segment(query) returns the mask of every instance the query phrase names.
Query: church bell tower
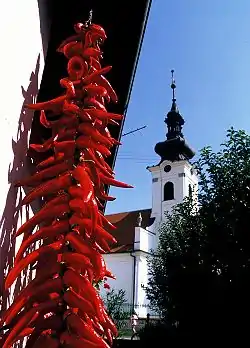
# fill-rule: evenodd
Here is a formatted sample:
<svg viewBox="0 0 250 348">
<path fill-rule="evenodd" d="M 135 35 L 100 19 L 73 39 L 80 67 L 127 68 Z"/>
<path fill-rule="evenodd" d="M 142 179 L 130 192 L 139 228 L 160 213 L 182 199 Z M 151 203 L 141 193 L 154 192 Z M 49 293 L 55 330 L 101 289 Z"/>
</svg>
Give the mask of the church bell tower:
<svg viewBox="0 0 250 348">
<path fill-rule="evenodd" d="M 177 107 L 175 91 L 176 87 L 174 76 L 174 70 L 172 70 L 172 80 L 171 84 L 172 94 L 172 106 L 164 121 L 167 127 L 166 140 L 156 144 L 155 151 L 160 157 L 160 162 L 156 165 L 147 167 L 152 176 L 152 210 L 151 217 L 155 219 L 155 223 L 159 223 L 165 219 L 165 211 L 171 212 L 174 205 L 182 202 L 185 196 L 192 195 L 197 195 L 198 189 L 198 177 L 190 161 L 194 157 L 195 153 L 189 146 L 184 137 L 182 128 L 185 122 Z"/>
</svg>

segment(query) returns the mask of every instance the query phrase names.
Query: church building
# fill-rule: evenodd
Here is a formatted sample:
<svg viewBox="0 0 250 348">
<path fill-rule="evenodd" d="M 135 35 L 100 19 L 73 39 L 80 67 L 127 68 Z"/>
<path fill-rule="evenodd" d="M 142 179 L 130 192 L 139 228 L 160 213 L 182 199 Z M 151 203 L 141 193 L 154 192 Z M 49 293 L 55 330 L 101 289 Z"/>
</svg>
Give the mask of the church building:
<svg viewBox="0 0 250 348">
<path fill-rule="evenodd" d="M 157 247 L 160 224 L 164 221 L 166 212 L 171 212 L 174 205 L 182 202 L 185 196 L 192 195 L 197 195 L 198 187 L 198 177 L 190 161 L 195 155 L 194 151 L 190 148 L 183 135 L 183 130 L 184 120 L 179 111 L 176 103 L 175 92 L 176 87 L 173 75 L 174 71 L 172 69 L 172 81 L 171 85 L 172 93 L 172 106 L 164 121 L 167 129 L 166 139 L 160 142 L 155 145 L 155 151 L 160 157 L 159 164 L 148 166 L 147 169 L 151 174 L 152 180 L 152 205 L 151 209 L 141 209 L 136 211 L 116 213 L 117 214 L 106 215 L 109 221 L 118 228 L 110 231 L 118 241 L 109 254 L 105 254 L 104 257 L 108 267 L 117 279 L 108 281 L 112 289 L 124 289 L 128 303 L 135 309 L 137 313 L 141 318 L 145 317 L 149 313 L 148 302 L 144 288 L 148 282 L 148 271 L 147 258 L 153 250 Z M 101 293 L 105 294 L 105 289 L 101 289 Z"/>
</svg>

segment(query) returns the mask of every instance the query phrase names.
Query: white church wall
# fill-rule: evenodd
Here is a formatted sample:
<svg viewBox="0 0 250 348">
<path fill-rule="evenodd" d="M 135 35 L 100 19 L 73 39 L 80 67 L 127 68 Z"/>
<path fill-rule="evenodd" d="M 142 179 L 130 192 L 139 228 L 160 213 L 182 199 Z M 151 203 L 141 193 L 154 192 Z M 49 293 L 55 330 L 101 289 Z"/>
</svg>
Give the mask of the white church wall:
<svg viewBox="0 0 250 348">
<path fill-rule="evenodd" d="M 150 252 L 154 246 L 155 240 L 154 235 L 151 231 L 144 229 L 140 227 L 135 227 L 135 233 L 134 250 L 138 250 L 146 252 Z"/>
<path fill-rule="evenodd" d="M 134 266 L 134 260 L 130 253 L 113 253 L 109 254 L 103 255 L 108 269 L 116 276 L 116 280 L 108 279 L 108 283 L 112 289 L 118 290 L 121 289 L 126 292 L 127 303 L 132 303 L 133 299 Z M 105 296 L 107 290 L 101 287 L 100 291 L 101 297 Z"/>
<path fill-rule="evenodd" d="M 139 253 L 135 253 L 137 254 L 136 259 L 137 263 L 136 282 L 137 285 L 135 289 L 135 297 L 136 311 L 139 317 L 143 318 L 146 317 L 147 313 L 149 312 L 149 308 L 148 307 L 149 303 L 146 297 L 146 292 L 144 288 L 143 287 L 147 286 L 148 282 L 148 271 L 147 254 L 141 254 L 141 252 Z"/>
<path fill-rule="evenodd" d="M 160 165 L 149 167 L 147 169 L 151 172 L 152 178 L 152 212 L 151 216 L 156 218 L 156 220 L 160 221 L 164 220 L 166 211 L 171 212 L 173 207 L 177 204 L 183 201 L 183 198 L 189 194 L 189 183 L 196 193 L 198 189 L 198 179 L 196 174 L 194 170 L 192 170 L 192 165 L 186 160 L 183 161 L 172 162 L 168 161 L 163 161 Z M 168 182 L 172 182 L 174 186 L 174 199 L 166 201 L 164 201 L 164 185 Z M 171 168 L 171 170 L 167 172 L 164 169 L 168 164 Z"/>
</svg>

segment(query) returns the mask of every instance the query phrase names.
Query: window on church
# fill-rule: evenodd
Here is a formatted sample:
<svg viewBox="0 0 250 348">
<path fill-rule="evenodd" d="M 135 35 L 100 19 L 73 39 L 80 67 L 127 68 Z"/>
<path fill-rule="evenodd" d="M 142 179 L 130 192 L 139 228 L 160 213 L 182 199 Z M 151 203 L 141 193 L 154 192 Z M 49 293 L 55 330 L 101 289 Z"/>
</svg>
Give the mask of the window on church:
<svg viewBox="0 0 250 348">
<path fill-rule="evenodd" d="M 192 197 L 192 188 L 190 183 L 189 186 L 189 197 Z"/>
<path fill-rule="evenodd" d="M 174 198 L 174 184 L 171 182 L 167 182 L 164 186 L 164 201 L 173 200 Z"/>
</svg>

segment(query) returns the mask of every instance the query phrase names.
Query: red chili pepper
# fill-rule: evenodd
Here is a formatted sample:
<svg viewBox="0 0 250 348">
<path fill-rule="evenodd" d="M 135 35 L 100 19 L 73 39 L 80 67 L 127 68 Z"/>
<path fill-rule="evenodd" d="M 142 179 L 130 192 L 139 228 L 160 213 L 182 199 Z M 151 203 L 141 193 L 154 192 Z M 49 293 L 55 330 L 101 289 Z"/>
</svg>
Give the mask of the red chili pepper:
<svg viewBox="0 0 250 348">
<path fill-rule="evenodd" d="M 73 83 L 68 78 L 64 78 L 60 80 L 60 85 L 65 88 L 67 89 L 67 90 L 66 94 L 68 98 L 74 98 L 76 94 L 75 92 L 75 88 Z"/>
<path fill-rule="evenodd" d="M 100 177 L 101 181 L 105 184 L 114 186 L 124 188 L 133 188 L 133 186 L 127 184 L 116 180 L 112 178 L 108 177 L 107 177 L 100 172 Z"/>
<path fill-rule="evenodd" d="M 81 253 L 90 257 L 95 271 L 97 281 L 99 281 L 103 276 L 105 272 L 106 267 L 105 262 L 101 254 L 99 254 L 93 249 L 78 235 L 74 232 L 71 232 L 66 235 L 65 240 L 69 242 L 78 253 Z"/>
<path fill-rule="evenodd" d="M 107 90 L 108 94 L 113 102 L 116 103 L 118 102 L 118 98 L 116 93 L 111 85 L 107 79 L 102 75 L 97 75 L 93 80 L 93 82 L 95 82 L 102 86 L 103 87 Z"/>
<path fill-rule="evenodd" d="M 23 269 L 24 269 L 30 264 L 34 263 L 40 256 L 45 254 L 49 252 L 53 249 L 55 252 L 59 252 L 59 251 L 62 247 L 64 243 L 64 241 L 63 240 L 44 246 L 40 247 L 39 249 L 32 252 L 23 259 L 12 268 L 8 274 L 6 279 L 5 282 L 5 289 L 11 288 L 10 287 L 18 276 L 19 276 Z"/>
<path fill-rule="evenodd" d="M 92 23 L 90 26 L 90 30 L 96 35 L 97 35 L 98 40 L 100 38 L 104 40 L 107 38 L 105 31 L 101 26 L 97 25 Z"/>
<path fill-rule="evenodd" d="M 108 315 L 104 309 L 103 308 L 103 313 L 105 317 L 106 320 L 104 324 L 103 322 L 102 325 L 104 328 L 104 329 L 110 329 L 112 333 L 115 337 L 118 336 L 118 332 L 116 327 L 115 325 Z M 105 330 L 106 334 L 108 332 Z"/>
<path fill-rule="evenodd" d="M 65 332 L 61 335 L 60 340 L 61 344 L 63 344 L 70 347 L 78 348 L 82 348 L 84 347 L 89 348 L 94 347 L 92 348 L 97 348 L 97 345 L 94 343 L 86 339 L 80 338 L 73 335 L 71 335 L 67 332 Z"/>
<path fill-rule="evenodd" d="M 95 237 L 97 241 L 95 241 L 99 243 L 97 244 L 100 245 L 100 246 L 104 252 L 102 253 L 107 253 L 111 252 L 111 249 L 107 242 L 104 238 L 100 238 L 98 235 L 97 237 Z"/>
<path fill-rule="evenodd" d="M 82 254 L 74 252 L 65 252 L 62 254 L 61 261 L 64 262 L 74 268 L 79 266 L 86 269 L 90 269 L 93 267 L 88 257 Z"/>
<path fill-rule="evenodd" d="M 60 141 L 63 141 L 74 140 L 77 134 L 77 129 L 73 128 L 74 129 L 66 129 L 68 128 L 59 130 L 58 135 L 58 139 L 56 140 Z"/>
<path fill-rule="evenodd" d="M 25 104 L 25 107 L 29 109 L 36 110 L 49 110 L 56 111 L 61 110 L 63 103 L 67 96 L 68 95 L 63 95 L 61 96 L 46 102 L 44 102 L 33 104 Z"/>
<path fill-rule="evenodd" d="M 107 96 L 107 91 L 104 87 L 96 85 L 90 84 L 91 85 L 84 86 L 84 87 L 83 91 L 89 96 L 87 97 L 103 96 Z"/>
<path fill-rule="evenodd" d="M 101 185 L 101 183 L 98 170 L 97 169 L 94 162 L 90 161 L 83 160 L 82 163 L 84 163 L 84 165 L 89 175 L 92 179 L 94 186 L 100 187 Z"/>
<path fill-rule="evenodd" d="M 102 312 L 102 301 L 97 292 L 93 287 L 91 283 L 86 277 L 82 276 L 75 271 L 76 270 L 68 269 L 64 275 L 63 279 L 65 282 L 67 286 L 71 286 L 82 296 L 86 296 L 87 300 L 91 303 L 96 311 L 97 317 L 98 317 L 100 322 L 103 322 L 105 319 Z"/>
<path fill-rule="evenodd" d="M 71 195 L 73 199 L 69 202 L 70 208 L 77 214 L 73 214 L 71 218 L 70 219 L 72 225 L 74 225 L 74 221 L 78 221 L 76 220 L 81 216 L 85 216 L 90 218 L 92 222 L 92 228 L 95 229 L 95 227 L 98 221 L 99 214 L 97 205 L 94 199 L 93 199 L 87 203 L 85 203 L 82 199 L 83 196 L 80 196 L 76 194 L 76 190 L 72 186 L 69 190 L 74 189 L 74 194 L 72 193 L 73 191 L 71 191 Z"/>
<path fill-rule="evenodd" d="M 112 125 L 119 126 L 119 123 L 112 119 L 110 119 L 109 118 L 108 123 Z"/>
<path fill-rule="evenodd" d="M 67 90 L 64 95 L 46 102 L 26 105 L 29 109 L 40 110 L 40 123 L 45 127 L 51 129 L 52 137 L 41 144 L 32 144 L 31 148 L 39 152 L 53 151 L 54 153 L 37 165 L 37 172 L 30 177 L 17 183 L 17 186 L 24 185 L 34 187 L 23 200 L 22 204 L 28 204 L 37 198 L 41 198 L 45 205 L 17 231 L 17 235 L 24 233 L 23 240 L 17 254 L 13 268 L 8 274 L 5 285 L 6 289 L 10 287 L 23 270 L 30 264 L 36 269 L 36 277 L 16 299 L 1 319 L 8 324 L 3 328 L 10 331 L 4 338 L 5 348 L 9 348 L 20 337 L 30 334 L 25 348 L 42 348 L 46 345 L 51 348 L 59 348 L 60 342 L 75 348 L 84 346 L 95 347 L 108 347 L 102 335 L 111 342 L 116 333 L 114 325 L 108 318 L 104 305 L 93 285 L 97 283 L 105 277 L 114 277 L 107 269 L 102 253 L 110 250 L 108 243 L 116 242 L 114 237 L 106 231 L 104 227 L 115 228 L 98 209 L 102 207 L 101 199 L 111 200 L 115 199 L 106 194 L 104 185 L 130 186 L 115 180 L 113 171 L 103 158 L 110 155 L 110 147 L 120 144 L 118 140 L 112 138 L 107 128 L 107 124 L 117 124 L 124 116 L 107 112 L 105 105 L 111 99 L 117 103 L 117 95 L 103 74 L 110 72 L 111 66 L 101 68 L 100 60 L 102 53 L 99 45 L 106 37 L 105 31 L 100 26 L 90 23 L 90 18 L 85 24 L 79 23 L 74 27 L 77 34 L 64 41 L 57 49 L 69 58 L 67 69 L 70 76 L 60 80 L 60 85 Z M 43 245 L 23 258 L 28 247 L 40 239 Z M 31 235 L 33 228 L 41 223 L 42 227 Z M 65 292 L 65 286 L 73 287 Z M 30 314 L 30 318 L 25 327 L 26 319 Z M 31 317 L 30 307 L 34 311 Z"/>
<path fill-rule="evenodd" d="M 91 258 L 93 256 L 94 252 L 94 250 L 90 248 L 91 247 L 87 245 L 81 237 L 74 232 L 71 232 L 67 234 L 65 238 L 65 241 L 69 242 L 70 244 L 77 252 L 87 256 Z"/>
<path fill-rule="evenodd" d="M 26 302 L 27 304 L 35 302 L 34 298 L 35 299 L 45 295 L 46 296 L 50 293 L 56 293 L 60 295 L 61 292 L 63 287 L 62 279 L 60 277 L 53 279 L 48 279 L 42 284 L 36 287 L 35 286 L 34 293 L 30 296 L 26 298 Z"/>
<path fill-rule="evenodd" d="M 94 231 L 93 230 L 94 235 L 97 235 L 108 240 L 113 243 L 115 243 L 117 242 L 115 238 L 102 227 L 98 225 L 97 225 Z M 80 219 L 79 217 L 78 222 L 78 223 L 80 227 L 80 231 L 84 232 L 85 228 L 86 229 L 89 231 L 91 231 L 92 227 L 92 221 L 89 219 L 84 218 Z"/>
<path fill-rule="evenodd" d="M 114 229 L 118 228 L 110 222 L 104 215 L 100 213 L 100 217 L 104 224 L 106 224 L 109 228 Z"/>
<path fill-rule="evenodd" d="M 94 128 L 94 126 L 89 123 L 81 123 L 78 128 L 78 131 L 82 133 L 83 134 L 89 134 L 93 140 L 101 143 L 105 145 L 110 147 L 112 146 L 112 142 L 109 141 L 105 136 L 101 135 L 99 131 L 98 130 Z"/>
<path fill-rule="evenodd" d="M 85 157 L 87 161 L 88 160 L 93 161 L 96 167 L 103 172 L 106 176 L 110 176 L 114 175 L 114 173 L 111 168 L 103 165 L 100 161 L 99 157 L 96 152 L 94 153 L 92 149 L 87 148 L 85 149 L 84 150 L 84 159 Z"/>
<path fill-rule="evenodd" d="M 62 175 L 57 178 L 51 180 L 46 183 L 41 185 L 34 189 L 29 193 L 26 196 L 23 200 L 22 204 L 28 204 L 34 200 L 40 197 L 49 195 L 57 192 L 63 189 L 67 189 L 72 183 L 71 173 L 67 173 L 63 175 Z"/>
<path fill-rule="evenodd" d="M 88 66 L 87 62 L 83 60 L 84 59 L 79 56 L 73 56 L 69 61 L 67 67 L 67 71 L 70 79 L 74 80 L 78 80 L 82 78 L 87 74 L 88 70 Z"/>
<path fill-rule="evenodd" d="M 76 140 L 76 144 L 79 149 L 83 149 L 87 147 L 87 148 L 91 148 L 96 150 L 103 154 L 104 156 L 108 156 L 112 153 L 103 145 L 99 144 L 94 141 L 89 137 L 85 136 L 79 136 Z"/>
<path fill-rule="evenodd" d="M 60 129 L 62 127 L 72 128 L 76 128 L 78 126 L 79 122 L 77 116 L 74 114 L 69 114 L 71 115 L 64 114 L 57 122 L 58 129 Z"/>
<path fill-rule="evenodd" d="M 106 194 L 103 187 L 100 186 L 104 186 L 102 185 L 98 186 L 100 187 L 97 186 L 95 188 L 95 194 L 97 198 L 105 201 L 113 201 L 117 198 L 108 195 Z M 100 176 L 99 177 L 100 179 Z"/>
<path fill-rule="evenodd" d="M 27 327 L 27 326 L 36 313 L 36 308 L 32 308 L 14 327 L 9 334 L 6 339 L 4 343 L 2 348 L 8 348 L 12 346 L 12 344 L 14 344 L 22 330 Z"/>
<path fill-rule="evenodd" d="M 93 195 L 94 191 L 92 182 L 89 176 L 83 166 L 78 165 L 73 171 L 72 176 L 73 174 L 74 179 L 78 181 L 80 183 L 81 187 L 84 191 L 84 195 L 82 198 L 83 201 L 87 203 L 91 198 Z"/>
<path fill-rule="evenodd" d="M 81 199 L 79 198 L 73 198 L 69 203 L 69 205 L 72 211 L 75 212 L 81 213 L 81 215 L 85 216 L 85 215 L 89 216 L 89 212 L 86 207 L 86 203 Z"/>
<path fill-rule="evenodd" d="M 74 25 L 74 29 L 76 33 L 80 34 L 84 32 L 85 32 L 86 28 L 86 27 L 87 26 L 82 23 L 78 23 Z"/>
<path fill-rule="evenodd" d="M 60 263 L 55 263 L 57 264 L 53 264 L 43 272 L 39 272 L 35 278 L 20 292 L 13 303 L 4 314 L 1 321 L 6 323 L 6 325 L 12 322 L 15 317 L 15 320 L 18 313 L 25 303 L 26 302 L 26 298 L 31 295 L 34 291 L 34 288 L 38 285 L 42 283 L 49 277 L 51 277 L 59 272 L 60 268 Z"/>
<path fill-rule="evenodd" d="M 76 144 L 75 140 L 65 140 L 67 141 L 54 142 L 54 146 L 55 154 L 60 153 L 64 153 L 64 157 L 67 158 L 72 158 L 74 154 L 76 148 Z"/>
<path fill-rule="evenodd" d="M 58 218 L 65 214 L 70 212 L 70 208 L 68 204 L 61 204 L 59 205 L 55 205 L 52 207 L 47 208 L 46 204 L 40 211 L 39 211 L 30 219 L 28 220 L 20 227 L 16 233 L 16 237 L 22 234 L 23 233 L 28 232 L 33 230 L 35 226 L 39 224 L 47 219 L 56 218 Z"/>
<path fill-rule="evenodd" d="M 78 35 L 73 35 L 69 37 L 63 41 L 57 49 L 57 52 L 63 53 L 63 49 L 65 45 L 71 42 L 77 42 L 80 38 L 80 36 Z"/>
<path fill-rule="evenodd" d="M 58 153 L 57 156 L 53 155 L 41 162 L 36 166 L 36 169 L 39 170 L 56 164 L 60 163 L 64 161 L 64 154 L 62 153 Z"/>
<path fill-rule="evenodd" d="M 50 329 L 57 332 L 62 330 L 64 327 L 63 319 L 61 314 L 61 310 L 57 315 L 57 313 L 53 313 L 53 314 L 47 317 L 45 316 L 40 318 L 42 319 L 38 322 L 37 321 L 36 327 L 37 329 L 42 331 Z"/>
<path fill-rule="evenodd" d="M 115 280 L 116 278 L 110 271 L 106 269 L 105 274 L 105 276 L 111 278 Z"/>
<path fill-rule="evenodd" d="M 77 294 L 73 289 L 70 289 L 64 293 L 63 298 L 66 303 L 71 307 L 76 308 L 78 308 L 84 312 L 86 312 L 90 314 L 91 315 L 95 316 L 95 311 L 93 307 L 89 301 L 88 301 L 83 297 Z"/>
<path fill-rule="evenodd" d="M 43 181 L 46 179 L 50 179 L 59 175 L 64 172 L 69 170 L 72 169 L 72 162 L 71 164 L 69 160 L 64 162 L 60 163 L 45 169 L 41 171 L 36 173 L 30 177 L 19 182 L 15 184 L 16 187 L 23 186 L 36 186 L 37 184 L 41 184 L 41 181 Z"/>
<path fill-rule="evenodd" d="M 47 141 L 42 144 L 30 144 L 30 148 L 36 151 L 36 152 L 40 152 L 40 153 L 48 151 L 52 146 L 54 142 L 54 137 L 51 137 L 51 138 L 47 140 Z"/>
<path fill-rule="evenodd" d="M 25 240 L 24 239 L 22 243 L 15 258 L 15 264 L 20 261 L 26 249 L 32 245 L 35 242 L 41 239 L 48 238 L 46 237 L 52 238 L 61 234 L 63 234 L 69 231 L 69 224 L 68 220 L 63 220 L 61 221 L 57 221 L 51 226 L 43 227 L 38 230 L 38 231 L 31 235 Z"/>
<path fill-rule="evenodd" d="M 93 58 L 95 57 L 90 57 L 89 61 L 89 65 L 94 67 L 94 68 L 98 70 L 101 69 L 101 65 L 98 59 Z"/>
<path fill-rule="evenodd" d="M 43 110 L 41 110 L 40 113 L 40 123 L 46 128 L 51 128 L 53 124 L 53 122 L 48 121 L 46 117 L 45 111 Z"/>
<path fill-rule="evenodd" d="M 110 113 L 106 111 L 99 110 L 92 108 L 85 108 L 84 111 L 85 112 L 89 114 L 91 118 L 96 119 L 96 118 L 102 120 L 112 119 L 117 120 L 122 120 L 124 116 L 119 114 L 111 113 Z"/>
<path fill-rule="evenodd" d="M 79 336 L 93 342 L 94 343 L 99 346 L 97 347 L 103 347 L 107 348 L 109 347 L 105 341 L 99 336 L 93 328 L 93 327 L 89 325 L 85 322 L 78 316 L 77 315 L 72 313 L 67 318 L 67 322 L 71 329 Z"/>
<path fill-rule="evenodd" d="M 72 114 L 77 114 L 79 111 L 79 106 L 78 106 L 71 101 L 70 101 L 66 99 L 64 102 L 63 107 L 63 112 L 66 114 L 72 115 L 70 114 L 74 113 Z"/>
<path fill-rule="evenodd" d="M 83 46 L 81 42 L 76 41 L 72 41 L 66 44 L 65 44 L 61 50 L 61 52 L 63 52 L 66 58 L 70 59 L 71 58 L 74 56 L 80 56 L 83 51 Z"/>
<path fill-rule="evenodd" d="M 87 320 L 86 318 L 86 322 L 90 325 L 93 326 L 93 327 L 97 332 L 100 336 L 104 336 L 105 334 L 105 333 L 102 327 L 98 321 L 93 318 L 92 322 L 89 317 Z"/>
<path fill-rule="evenodd" d="M 79 296 L 83 296 L 92 306 L 94 311 L 95 311 L 95 316 L 97 316 L 101 322 L 105 319 L 101 310 L 101 307 L 102 303 L 97 293 L 93 288 L 91 283 L 87 280 L 85 276 L 78 275 L 80 274 L 73 269 L 69 269 L 64 273 L 63 277 L 63 281 L 64 283 L 67 287 L 71 287 Z"/>
<path fill-rule="evenodd" d="M 95 98 L 90 97 L 86 97 L 84 100 L 84 103 L 85 107 L 90 108 L 95 108 L 104 112 L 107 112 L 106 107 L 105 109 L 104 103 L 99 102 L 97 99 L 97 97 Z"/>
<path fill-rule="evenodd" d="M 84 50 L 82 53 L 83 58 L 85 59 L 89 59 L 91 57 L 99 58 L 104 53 L 102 52 L 101 51 L 97 49 L 92 47 L 89 47 L 85 49 Z"/>
<path fill-rule="evenodd" d="M 102 76 L 102 74 L 105 74 L 109 72 L 112 68 L 112 66 L 108 66 L 99 70 L 96 70 L 82 79 L 82 83 L 87 85 L 93 82 L 95 82 L 96 79 L 100 76 Z M 103 86 L 104 88 L 106 87 L 104 86 Z"/>
<path fill-rule="evenodd" d="M 110 141 L 111 142 L 115 145 L 123 145 L 120 142 L 113 138 L 112 138 L 110 133 L 107 127 L 102 127 L 99 131 L 103 136 L 107 137 Z"/>
<path fill-rule="evenodd" d="M 88 122 L 92 122 L 92 119 L 90 115 L 86 112 L 85 113 L 85 109 L 80 109 L 78 116 L 80 117 L 81 121 L 86 122 L 86 121 Z"/>
</svg>

